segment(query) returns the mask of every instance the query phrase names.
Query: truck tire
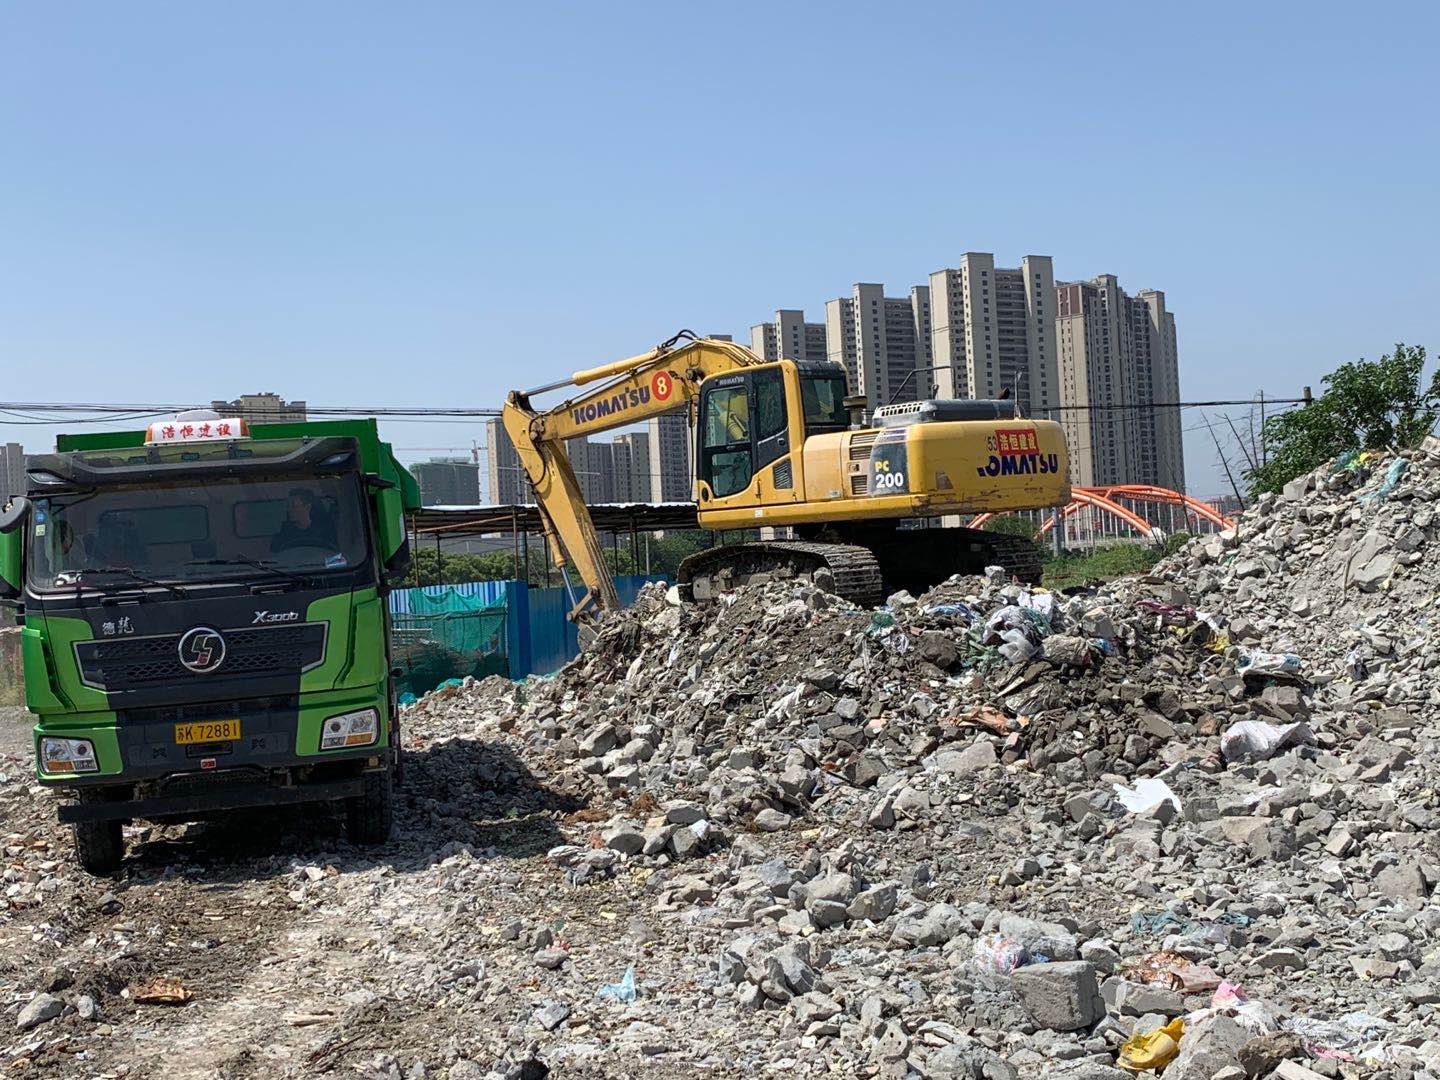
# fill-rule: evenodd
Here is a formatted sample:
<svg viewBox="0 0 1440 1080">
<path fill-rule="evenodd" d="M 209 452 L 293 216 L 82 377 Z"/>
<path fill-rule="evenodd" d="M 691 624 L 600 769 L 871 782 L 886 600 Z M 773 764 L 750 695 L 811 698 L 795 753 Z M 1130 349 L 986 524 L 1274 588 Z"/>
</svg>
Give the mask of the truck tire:
<svg viewBox="0 0 1440 1080">
<path fill-rule="evenodd" d="M 370 845 L 384 843 L 390 838 L 393 819 L 392 780 L 391 771 L 385 771 L 364 774 L 364 794 L 346 799 L 346 825 L 347 837 L 351 843 L 358 845 Z"/>
<path fill-rule="evenodd" d="M 78 863 L 86 871 L 95 875 L 109 875 L 118 870 L 123 860 L 124 850 L 122 822 L 114 821 L 75 822 L 72 826 L 75 849 Z M 77 801 L 82 805 L 92 805 L 110 801 L 106 791 L 99 789 L 80 789 L 77 793 Z"/>
</svg>

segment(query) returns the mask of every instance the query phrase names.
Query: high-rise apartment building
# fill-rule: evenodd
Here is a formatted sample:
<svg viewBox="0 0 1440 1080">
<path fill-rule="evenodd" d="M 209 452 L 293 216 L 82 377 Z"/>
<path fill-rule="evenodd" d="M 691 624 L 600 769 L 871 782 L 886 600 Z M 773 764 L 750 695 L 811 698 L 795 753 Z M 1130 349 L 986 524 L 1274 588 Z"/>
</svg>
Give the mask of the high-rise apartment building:
<svg viewBox="0 0 1440 1080">
<path fill-rule="evenodd" d="M 781 309 L 776 311 L 774 321 L 751 326 L 751 350 L 766 361 L 787 358 L 799 361 L 825 361 L 828 357 L 826 327 L 825 323 L 806 323 L 803 310 Z"/>
<path fill-rule="evenodd" d="M 409 467 L 419 486 L 422 506 L 472 506 L 480 503 L 479 467 L 471 459 L 463 457 L 433 458 Z"/>
<path fill-rule="evenodd" d="M 502 505 L 530 504 L 534 502 L 533 490 L 524 471 L 513 443 L 500 418 L 494 418 L 484 422 L 487 434 L 486 461 L 487 498 L 491 504 Z"/>
<path fill-rule="evenodd" d="M 650 502 L 652 489 L 651 474 L 650 441 L 648 432 L 622 434 L 613 439 L 612 450 L 614 466 L 614 501 L 624 503 L 641 503 Z"/>
<path fill-rule="evenodd" d="M 225 417 L 237 417 L 253 424 L 276 423 L 299 423 L 307 420 L 307 406 L 305 401 L 286 401 L 277 394 L 270 392 L 260 392 L 253 394 L 246 394 L 233 401 L 214 400 L 211 404 L 213 410 Z"/>
<path fill-rule="evenodd" d="M 931 372 L 924 370 L 932 366 L 930 288 L 916 285 L 906 298 L 885 297 L 883 284 L 856 283 L 849 298 L 834 298 L 826 304 L 825 334 L 828 359 L 844 365 L 852 394 L 865 395 L 870 410 L 889 403 L 916 400 L 928 396 Z"/>
<path fill-rule="evenodd" d="M 648 420 L 647 428 L 651 485 L 650 502 L 690 502 L 693 498 L 690 447 L 691 436 L 688 411 L 684 410 Z"/>
<path fill-rule="evenodd" d="M 1047 256 L 1024 256 L 1019 268 L 996 268 L 993 253 L 964 253 L 957 268 L 940 270 L 930 274 L 930 299 L 933 316 L 933 362 L 938 368 L 935 381 L 939 397 L 995 398 L 1008 388 L 1025 414 L 1044 418 L 1059 402 L 1052 260 Z"/>
<path fill-rule="evenodd" d="M 25 453 L 21 444 L 14 442 L 0 444 L 0 508 L 6 503 L 9 497 L 24 494 L 25 488 Z"/>
<path fill-rule="evenodd" d="M 1071 460 L 1072 482 L 1086 487 L 1114 484 L 1152 484 L 1184 492 L 1185 481 L 1179 408 L 1150 406 L 1179 400 L 1178 361 L 1174 316 L 1166 310 L 1164 293 L 1147 289 L 1130 298 L 1113 275 L 1101 275 L 1087 282 L 1061 283 L 1055 291 L 1060 394 L 1067 408 L 1060 414 Z"/>
<path fill-rule="evenodd" d="M 566 449 L 584 500 L 590 504 L 614 502 L 616 498 L 614 445 L 609 442 L 592 441 L 587 435 L 566 440 Z"/>
</svg>

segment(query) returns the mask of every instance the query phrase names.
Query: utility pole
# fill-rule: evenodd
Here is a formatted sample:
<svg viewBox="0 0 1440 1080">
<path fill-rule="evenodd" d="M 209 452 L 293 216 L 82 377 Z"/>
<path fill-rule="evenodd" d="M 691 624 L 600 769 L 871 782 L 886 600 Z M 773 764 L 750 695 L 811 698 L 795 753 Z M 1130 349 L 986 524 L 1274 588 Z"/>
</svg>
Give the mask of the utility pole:
<svg viewBox="0 0 1440 1080">
<path fill-rule="evenodd" d="M 1260 392 L 1260 442 L 1259 453 L 1261 458 L 1262 466 L 1268 462 L 1266 446 L 1265 429 L 1266 419 L 1265 396 L 1263 389 Z"/>
<path fill-rule="evenodd" d="M 1232 490 L 1242 510 L 1245 510 L 1245 502 L 1240 493 L 1227 458 L 1214 432 L 1208 417 L 1205 417 L 1205 423 L 1220 459 L 1228 480 L 1231 484 Z"/>
</svg>

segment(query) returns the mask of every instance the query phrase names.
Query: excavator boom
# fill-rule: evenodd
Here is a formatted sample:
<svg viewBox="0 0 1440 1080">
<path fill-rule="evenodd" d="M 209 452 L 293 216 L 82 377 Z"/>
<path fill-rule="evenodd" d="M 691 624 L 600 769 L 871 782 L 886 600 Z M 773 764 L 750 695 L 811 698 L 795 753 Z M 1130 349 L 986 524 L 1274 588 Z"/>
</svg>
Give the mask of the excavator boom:
<svg viewBox="0 0 1440 1080">
<path fill-rule="evenodd" d="M 686 409 L 699 394 L 700 384 L 708 377 L 765 363 L 751 351 L 732 342 L 699 338 L 685 331 L 644 354 L 572 374 L 569 380 L 509 394 L 501 418 L 533 487 L 544 530 L 557 564 L 563 569 L 567 555 L 574 562 L 587 590 L 571 612 L 572 619 L 585 619 L 596 605 L 607 612 L 620 606 L 599 538 L 564 446 L 566 440 L 601 433 Z M 598 382 L 602 384 L 541 411 L 532 406 L 530 396 L 571 386 L 585 387 Z"/>
</svg>

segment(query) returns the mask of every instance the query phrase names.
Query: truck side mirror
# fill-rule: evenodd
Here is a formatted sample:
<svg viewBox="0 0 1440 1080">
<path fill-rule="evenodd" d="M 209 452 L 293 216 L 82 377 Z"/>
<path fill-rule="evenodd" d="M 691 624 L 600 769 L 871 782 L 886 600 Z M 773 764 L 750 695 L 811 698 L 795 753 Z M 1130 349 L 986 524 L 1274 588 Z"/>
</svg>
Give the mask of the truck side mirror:
<svg viewBox="0 0 1440 1080">
<path fill-rule="evenodd" d="M 19 529 L 29 517 L 31 506 L 30 501 L 22 496 L 15 496 L 6 507 L 0 510 L 0 534 L 9 534 Z"/>
<path fill-rule="evenodd" d="M 13 601 L 21 595 L 23 534 L 22 528 L 30 515 L 31 505 L 28 499 L 18 496 L 13 498 L 8 506 L 0 510 L 0 600 Z"/>
</svg>

